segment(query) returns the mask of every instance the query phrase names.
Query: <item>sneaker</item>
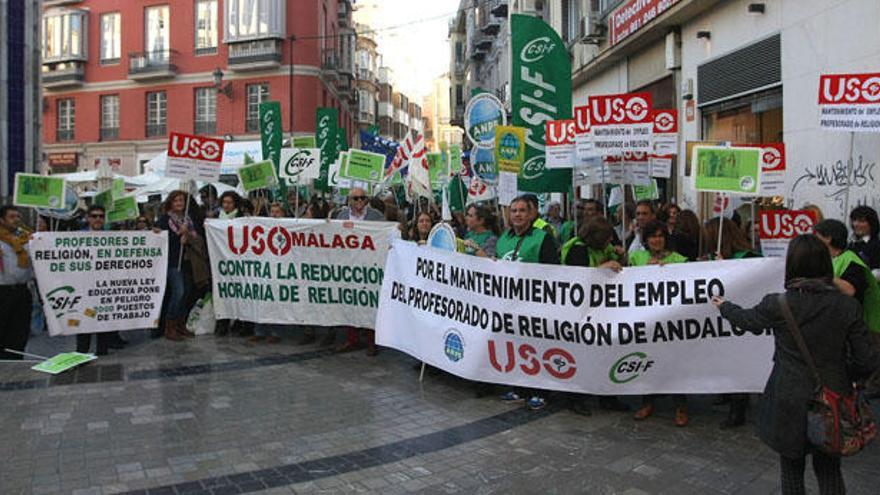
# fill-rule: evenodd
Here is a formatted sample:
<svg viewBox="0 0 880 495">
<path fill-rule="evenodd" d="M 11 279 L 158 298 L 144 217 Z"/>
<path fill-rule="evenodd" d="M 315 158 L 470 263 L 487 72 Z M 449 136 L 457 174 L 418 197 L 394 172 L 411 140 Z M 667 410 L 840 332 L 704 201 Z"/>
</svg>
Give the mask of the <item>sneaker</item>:
<svg viewBox="0 0 880 495">
<path fill-rule="evenodd" d="M 654 412 L 654 404 L 647 404 L 638 409 L 634 416 L 634 419 L 639 420 L 644 420 L 651 416 Z"/>
<path fill-rule="evenodd" d="M 529 399 L 526 404 L 529 409 L 534 411 L 539 410 L 545 407 L 546 403 L 544 399 L 540 397 L 534 396 Z"/>
<path fill-rule="evenodd" d="M 501 400 L 505 402 L 518 402 L 523 400 L 516 392 L 511 390 L 507 392 L 501 396 Z"/>
</svg>

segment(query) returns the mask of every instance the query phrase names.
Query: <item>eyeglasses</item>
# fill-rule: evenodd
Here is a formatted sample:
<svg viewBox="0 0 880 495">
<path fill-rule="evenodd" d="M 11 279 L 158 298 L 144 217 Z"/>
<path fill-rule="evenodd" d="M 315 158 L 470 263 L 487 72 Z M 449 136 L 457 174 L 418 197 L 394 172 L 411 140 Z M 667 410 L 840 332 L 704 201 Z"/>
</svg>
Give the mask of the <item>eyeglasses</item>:
<svg viewBox="0 0 880 495">
<path fill-rule="evenodd" d="M 105 218 L 105 215 L 103 214 L 90 214 L 89 217 L 92 218 Z"/>
<path fill-rule="evenodd" d="M 354 201 L 364 201 L 368 198 L 365 196 L 350 196 L 350 199 Z"/>
</svg>

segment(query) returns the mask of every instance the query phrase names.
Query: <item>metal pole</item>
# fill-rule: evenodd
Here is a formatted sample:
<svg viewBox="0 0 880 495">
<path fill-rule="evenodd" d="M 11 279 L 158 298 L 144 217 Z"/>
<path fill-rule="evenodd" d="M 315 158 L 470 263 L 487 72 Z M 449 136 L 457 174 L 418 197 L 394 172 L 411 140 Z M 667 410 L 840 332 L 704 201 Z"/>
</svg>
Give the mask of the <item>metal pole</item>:
<svg viewBox="0 0 880 495">
<path fill-rule="evenodd" d="M 726 210 L 726 205 L 724 200 L 727 198 L 727 194 L 721 194 L 721 209 L 719 215 L 719 223 L 717 244 L 716 251 L 716 257 L 720 254 L 722 246 L 723 223 L 725 210 Z"/>
</svg>

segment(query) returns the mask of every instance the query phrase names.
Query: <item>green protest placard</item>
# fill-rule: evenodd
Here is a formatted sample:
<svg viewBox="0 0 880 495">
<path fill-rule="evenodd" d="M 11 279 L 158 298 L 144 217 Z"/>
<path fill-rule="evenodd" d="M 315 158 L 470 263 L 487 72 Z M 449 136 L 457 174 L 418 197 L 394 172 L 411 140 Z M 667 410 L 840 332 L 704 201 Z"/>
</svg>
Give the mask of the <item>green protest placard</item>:
<svg viewBox="0 0 880 495">
<path fill-rule="evenodd" d="M 455 144 L 449 147 L 449 151 L 450 171 L 451 174 L 456 174 L 461 172 L 462 164 L 462 154 L 461 145 Z"/>
<path fill-rule="evenodd" d="M 62 178 L 47 176 L 43 176 L 36 174 L 16 173 L 15 178 L 14 187 L 13 202 L 15 206 L 47 208 L 56 209 L 62 206 L 64 198 L 64 193 L 66 181 Z"/>
<path fill-rule="evenodd" d="M 246 165 L 239 168 L 237 172 L 243 189 L 247 192 L 259 189 L 270 189 L 276 186 L 278 182 L 276 177 L 274 164 L 270 160 L 265 160 L 254 164 Z"/>
<path fill-rule="evenodd" d="M 317 148 L 316 139 L 315 134 L 310 134 L 308 135 L 294 136 L 292 140 L 292 148 Z"/>
<path fill-rule="evenodd" d="M 348 152 L 348 159 L 347 164 L 344 169 L 343 176 L 352 179 L 364 181 L 373 183 L 378 182 L 383 178 L 384 172 L 385 156 L 381 154 L 369 152 L 357 149 L 353 149 Z"/>
<path fill-rule="evenodd" d="M 656 179 L 652 179 L 651 184 L 646 186 L 636 185 L 633 186 L 635 198 L 637 201 L 646 200 L 654 200 L 659 199 L 659 192 Z"/>
<path fill-rule="evenodd" d="M 95 360 L 97 357 L 93 355 L 74 352 L 62 353 L 55 356 L 32 367 L 31 370 L 52 374 L 58 374 L 82 364 Z"/>
<path fill-rule="evenodd" d="M 112 209 L 106 210 L 107 221 L 111 223 L 119 222 L 136 219 L 139 214 L 139 209 L 135 196 L 129 196 L 127 197 L 118 198 L 114 200 Z"/>
<path fill-rule="evenodd" d="M 519 174 L 523 163 L 525 159 L 525 134 L 526 130 L 524 127 L 506 126 L 498 126 L 495 128 L 496 134 L 495 141 L 495 156 L 498 169 L 503 172 L 508 172 Z"/>
<path fill-rule="evenodd" d="M 112 184 L 111 191 L 112 189 L 115 198 L 122 197 L 125 193 L 125 182 L 123 178 L 114 178 Z"/>
<path fill-rule="evenodd" d="M 733 194 L 753 195 L 757 193 L 760 186 L 761 158 L 762 150 L 758 148 L 730 147 L 699 147 L 694 148 L 692 159 L 692 169 L 695 175 L 695 189 L 701 191 L 719 192 Z"/>
<path fill-rule="evenodd" d="M 442 153 L 427 153 L 426 156 L 429 166 L 430 181 L 431 183 L 432 189 L 440 189 L 447 179 L 448 174 L 446 164 L 442 159 Z"/>
<path fill-rule="evenodd" d="M 115 195 L 113 189 L 109 189 L 96 194 L 93 199 L 93 204 L 103 207 L 107 211 L 112 210 Z"/>
<path fill-rule="evenodd" d="M 339 145 L 339 140 L 337 136 L 338 128 L 339 113 L 337 109 L 320 107 L 316 111 L 316 145 L 321 151 L 321 164 L 319 176 L 315 181 L 315 186 L 318 191 L 329 191 L 328 176 L 330 164 L 336 161 L 338 157 Z"/>
</svg>

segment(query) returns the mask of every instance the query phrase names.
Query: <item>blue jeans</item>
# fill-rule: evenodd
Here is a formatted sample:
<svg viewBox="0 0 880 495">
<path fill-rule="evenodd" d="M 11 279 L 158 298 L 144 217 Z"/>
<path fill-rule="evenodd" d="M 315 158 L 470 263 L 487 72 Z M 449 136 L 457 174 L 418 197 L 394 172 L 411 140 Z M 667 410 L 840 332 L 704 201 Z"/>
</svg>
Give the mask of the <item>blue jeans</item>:
<svg viewBox="0 0 880 495">
<path fill-rule="evenodd" d="M 276 337 L 280 337 L 279 333 L 289 330 L 291 326 L 283 324 L 256 324 L 254 327 L 254 334 L 257 336 L 264 336 L 271 335 Z"/>
<path fill-rule="evenodd" d="M 166 318 L 171 320 L 183 318 L 187 316 L 187 310 L 185 302 L 186 291 L 184 275 L 182 271 L 175 268 L 169 268 L 167 272 L 167 278 L 168 304 Z"/>
</svg>

